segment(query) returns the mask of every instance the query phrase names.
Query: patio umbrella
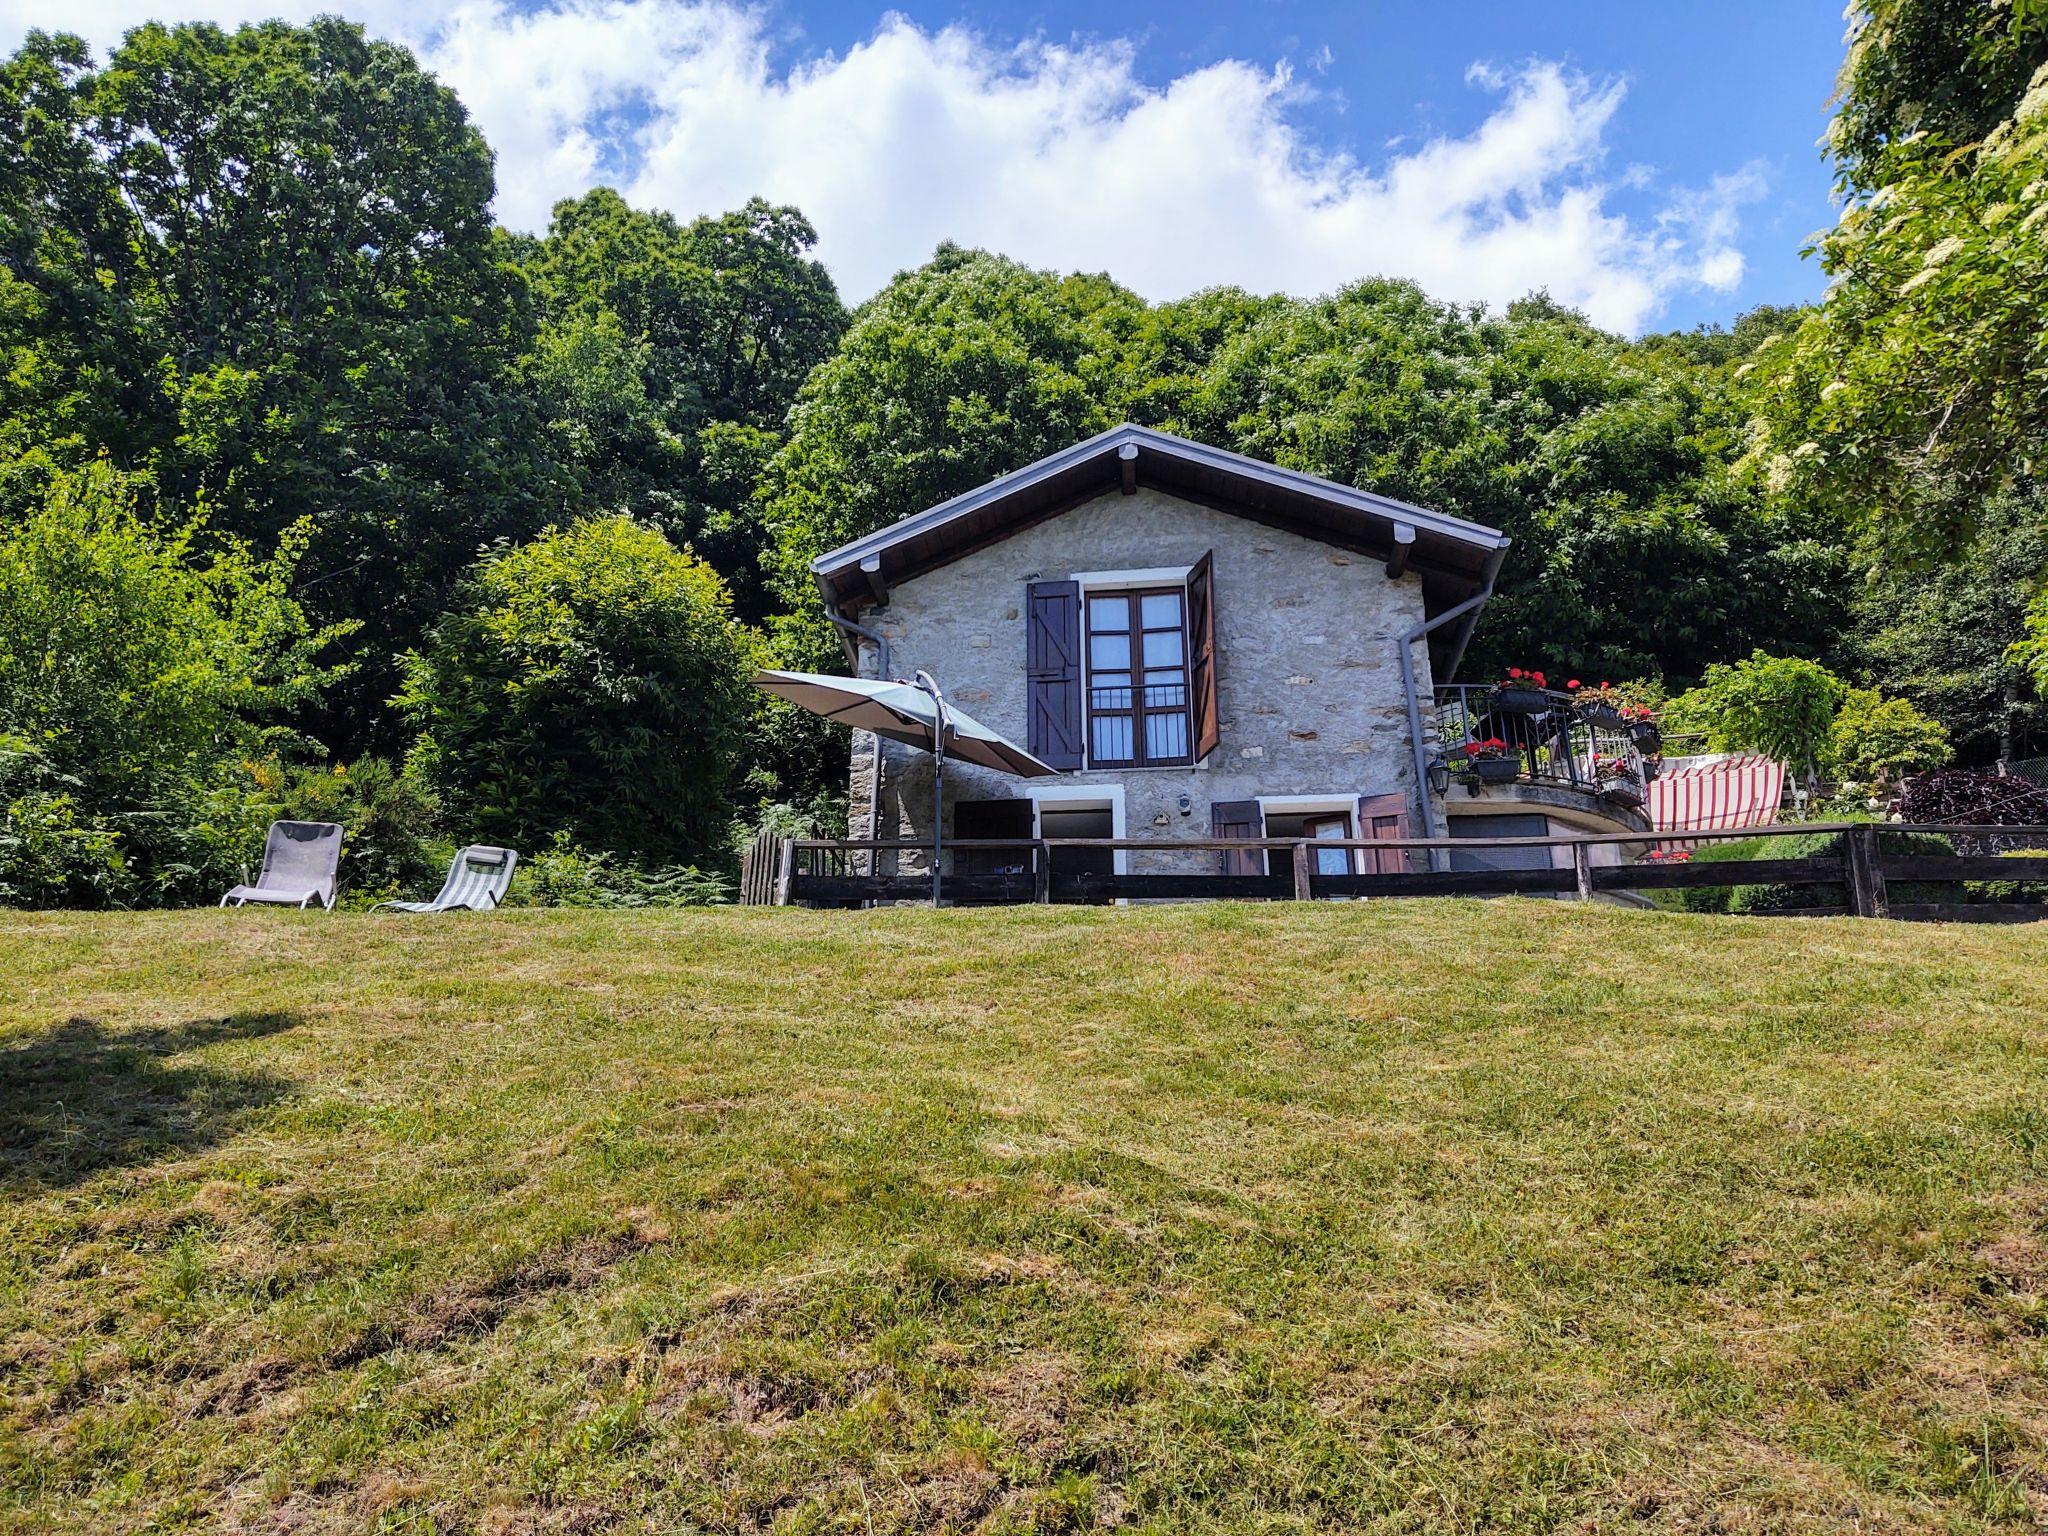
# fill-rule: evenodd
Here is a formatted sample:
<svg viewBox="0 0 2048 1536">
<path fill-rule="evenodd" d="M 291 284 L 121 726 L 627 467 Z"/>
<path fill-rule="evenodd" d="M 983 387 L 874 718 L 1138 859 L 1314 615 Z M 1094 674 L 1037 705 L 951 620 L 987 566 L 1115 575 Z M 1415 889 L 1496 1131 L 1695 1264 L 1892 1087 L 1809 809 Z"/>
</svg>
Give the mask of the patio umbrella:
<svg viewBox="0 0 2048 1536">
<path fill-rule="evenodd" d="M 939 904 L 944 765 L 948 755 L 1024 779 L 1055 775 L 1056 770 L 1006 738 L 944 702 L 941 690 L 929 673 L 920 671 L 915 682 L 883 681 L 764 669 L 752 678 L 755 686 L 826 719 L 931 752 L 935 758 L 935 802 L 932 877 L 934 907 Z"/>
</svg>

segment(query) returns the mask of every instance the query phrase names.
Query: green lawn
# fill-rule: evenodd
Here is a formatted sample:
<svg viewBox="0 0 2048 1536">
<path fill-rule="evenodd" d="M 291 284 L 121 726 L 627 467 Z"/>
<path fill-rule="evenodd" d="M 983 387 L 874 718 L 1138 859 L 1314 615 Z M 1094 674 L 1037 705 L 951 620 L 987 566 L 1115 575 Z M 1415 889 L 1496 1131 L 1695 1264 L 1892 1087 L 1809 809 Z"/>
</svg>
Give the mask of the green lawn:
<svg viewBox="0 0 2048 1536">
<path fill-rule="evenodd" d="M 2020 1531 L 2048 1518 L 2048 931 L 1726 919 L 1537 902 L 930 912 L 521 913 L 425 920 L 255 912 L 0 917 L 0 1528 L 23 1531 L 1262 1530 Z"/>
</svg>

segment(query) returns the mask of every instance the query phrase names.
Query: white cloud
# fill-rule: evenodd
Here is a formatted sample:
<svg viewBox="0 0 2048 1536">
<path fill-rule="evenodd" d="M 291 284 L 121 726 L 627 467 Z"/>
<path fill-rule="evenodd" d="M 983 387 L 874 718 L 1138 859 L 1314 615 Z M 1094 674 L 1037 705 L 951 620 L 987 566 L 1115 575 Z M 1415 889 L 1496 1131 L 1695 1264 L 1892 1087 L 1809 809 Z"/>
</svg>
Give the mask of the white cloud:
<svg viewBox="0 0 2048 1536">
<path fill-rule="evenodd" d="M 1740 278 L 1739 208 L 1762 190 L 1755 166 L 1668 196 L 1664 210 L 1645 219 L 1618 212 L 1615 198 L 1652 180 L 1639 166 L 1605 171 L 1606 140 L 1625 95 L 1621 82 L 1586 80 L 1553 63 L 1473 64 L 1467 85 L 1496 98 L 1480 126 L 1463 135 L 1389 141 L 1377 165 L 1319 147 L 1297 121 L 1306 90 L 1285 68 L 1221 61 L 1153 87 L 1140 80 L 1130 42 L 996 44 L 962 28 L 929 32 L 894 14 L 852 49 L 787 65 L 771 18 L 726 0 L 544 0 L 536 10 L 488 0 L 343 0 L 349 14 L 407 43 L 460 94 L 499 154 L 499 216 L 514 227 L 541 228 L 554 201 L 602 181 L 619 185 L 634 202 L 687 215 L 727 208 L 756 193 L 801 206 L 821 231 L 821 253 L 849 298 L 860 299 L 945 239 L 992 248 L 1040 266 L 1105 270 L 1153 299 L 1224 283 L 1313 294 L 1372 273 L 1413 277 L 1439 297 L 1504 302 L 1540 286 L 1614 328 L 1639 328 L 1682 288 L 1730 289 Z M 0 0 L 0 31 L 63 26 L 104 45 L 158 5 L 98 0 Z M 334 9 L 336 0 L 187 0 L 181 9 L 225 22 Z"/>
</svg>

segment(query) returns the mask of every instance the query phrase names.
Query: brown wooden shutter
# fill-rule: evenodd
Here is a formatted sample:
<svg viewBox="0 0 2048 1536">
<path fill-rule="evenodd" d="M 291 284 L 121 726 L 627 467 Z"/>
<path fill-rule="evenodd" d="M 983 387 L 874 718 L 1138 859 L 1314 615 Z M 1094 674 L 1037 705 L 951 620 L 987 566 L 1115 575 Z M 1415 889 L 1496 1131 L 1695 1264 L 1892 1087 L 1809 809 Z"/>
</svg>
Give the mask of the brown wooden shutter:
<svg viewBox="0 0 2048 1536">
<path fill-rule="evenodd" d="M 1211 810 L 1212 836 L 1217 839 L 1260 839 L 1264 832 L 1264 815 L 1258 800 L 1213 802 Z M 1263 850 L 1225 851 L 1220 855 L 1223 874 L 1263 875 L 1267 872 Z"/>
<path fill-rule="evenodd" d="M 1195 762 L 1206 758 L 1220 743 L 1220 729 L 1215 678 L 1215 637 L 1213 551 L 1205 553 L 1192 569 L 1188 583 L 1188 607 L 1190 662 L 1189 674 Z"/>
<path fill-rule="evenodd" d="M 1082 705 L 1080 588 L 1075 581 L 1030 582 L 1027 593 L 1028 749 L 1048 765 L 1064 772 L 1082 767 Z"/>
<path fill-rule="evenodd" d="M 1360 838 L 1402 839 L 1409 836 L 1408 797 L 1398 793 L 1358 797 L 1358 834 Z M 1395 874 L 1408 872 L 1407 849 L 1371 850 L 1359 860 L 1364 873 Z"/>
</svg>

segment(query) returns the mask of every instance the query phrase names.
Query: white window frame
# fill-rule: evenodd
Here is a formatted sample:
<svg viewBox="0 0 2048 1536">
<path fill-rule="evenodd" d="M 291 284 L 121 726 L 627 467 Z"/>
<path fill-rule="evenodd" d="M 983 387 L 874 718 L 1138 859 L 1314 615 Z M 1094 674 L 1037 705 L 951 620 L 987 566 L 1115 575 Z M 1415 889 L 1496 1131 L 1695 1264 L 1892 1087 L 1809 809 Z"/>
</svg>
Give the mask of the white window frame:
<svg viewBox="0 0 2048 1536">
<path fill-rule="evenodd" d="M 1097 810 L 1108 808 L 1112 818 L 1112 837 L 1119 840 L 1127 836 L 1124 786 L 1112 784 L 1043 786 L 1032 784 L 1023 787 L 1033 803 L 1033 836 L 1042 837 L 1042 809 Z M 1119 848 L 1113 852 L 1113 870 L 1119 875 L 1128 873 L 1128 852 Z"/>
<path fill-rule="evenodd" d="M 1358 794 L 1323 794 L 1325 795 L 1259 796 L 1257 800 L 1261 810 L 1261 833 L 1265 832 L 1265 820 L 1273 813 L 1292 815 L 1345 814 L 1350 829 L 1349 836 L 1355 839 L 1359 836 Z M 1358 873 L 1360 849 L 1346 850 L 1351 873 Z M 1267 864 L 1270 871 L 1270 851 Z"/>
<path fill-rule="evenodd" d="M 1185 772 L 1206 767 L 1206 762 L 1113 765 L 1096 770 L 1093 758 L 1092 693 L 1092 666 L 1087 603 L 1089 591 L 1107 592 L 1178 586 L 1181 598 L 1184 667 L 1187 671 L 1189 754 L 1193 758 L 1195 723 L 1193 688 L 1193 636 L 1188 632 L 1189 610 L 1187 587 L 1194 565 L 1182 566 L 1079 572 L 1069 577 L 1079 586 L 1083 753 L 1084 771 L 1125 772 Z M 1134 687 L 1139 685 L 1134 671 Z"/>
</svg>

